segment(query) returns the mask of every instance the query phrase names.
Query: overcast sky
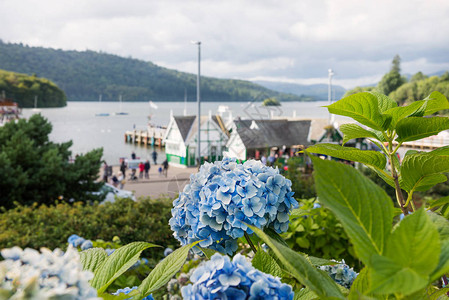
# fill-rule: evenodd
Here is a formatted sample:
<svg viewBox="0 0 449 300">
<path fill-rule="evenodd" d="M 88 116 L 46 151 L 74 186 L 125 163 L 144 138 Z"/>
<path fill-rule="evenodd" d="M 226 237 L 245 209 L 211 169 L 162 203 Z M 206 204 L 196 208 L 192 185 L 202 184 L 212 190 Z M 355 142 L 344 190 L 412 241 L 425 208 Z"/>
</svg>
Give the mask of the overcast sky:
<svg viewBox="0 0 449 300">
<path fill-rule="evenodd" d="M 193 1 L 183 0 L 78 0 L 74 1 L 56 0 L 0 0 L 0 38 L 4 41 L 71 50 L 95 50 L 150 61 L 158 65 L 191 73 L 197 73 L 197 47 L 189 42 L 200 39 L 202 54 L 201 65 L 202 75 L 224 78 L 270 80 L 303 83 L 327 83 L 328 69 L 332 68 L 335 73 L 333 82 L 349 88 L 359 85 L 375 83 L 389 70 L 394 55 L 399 54 L 402 59 L 402 72 L 412 74 L 421 71 L 427 74 L 443 70 L 449 70 L 449 0 L 285 0 L 272 1 L 216 0 Z"/>
</svg>

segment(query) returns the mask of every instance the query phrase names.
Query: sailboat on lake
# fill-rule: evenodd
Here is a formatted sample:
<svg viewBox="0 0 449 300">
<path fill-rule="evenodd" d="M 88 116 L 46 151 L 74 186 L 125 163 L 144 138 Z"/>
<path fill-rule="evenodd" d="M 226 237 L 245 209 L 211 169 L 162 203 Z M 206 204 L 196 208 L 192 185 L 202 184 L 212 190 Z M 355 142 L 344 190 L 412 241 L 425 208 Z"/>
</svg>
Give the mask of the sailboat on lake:
<svg viewBox="0 0 449 300">
<path fill-rule="evenodd" d="M 95 116 L 108 116 L 111 114 L 107 113 L 99 113 L 95 114 Z M 99 97 L 99 102 L 102 102 L 102 94 L 100 94 Z"/>
<path fill-rule="evenodd" d="M 116 115 L 128 115 L 128 113 L 127 112 L 123 112 L 122 109 L 122 95 L 119 96 L 120 108 L 120 112 L 113 113 Z"/>
<path fill-rule="evenodd" d="M 39 112 L 42 110 L 37 108 L 37 103 L 38 97 L 36 94 L 34 97 L 34 108 L 31 110 L 34 112 Z"/>
</svg>

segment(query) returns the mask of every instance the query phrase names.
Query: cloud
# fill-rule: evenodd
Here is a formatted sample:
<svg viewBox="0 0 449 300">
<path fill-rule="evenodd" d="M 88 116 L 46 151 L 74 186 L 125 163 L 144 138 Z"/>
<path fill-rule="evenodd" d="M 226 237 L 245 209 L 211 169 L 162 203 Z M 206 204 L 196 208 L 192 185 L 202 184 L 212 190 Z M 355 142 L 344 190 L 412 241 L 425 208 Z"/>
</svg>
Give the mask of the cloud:
<svg viewBox="0 0 449 300">
<path fill-rule="evenodd" d="M 236 0 L 220 1 L 196 0 L 192 1 L 174 0 L 167 1 L 123 0 L 80 0 L 76 1 L 60 0 L 2 0 L 0 4 L 2 15 L 2 31 L 0 38 L 5 41 L 20 42 L 34 46 L 81 50 L 89 49 L 137 58 L 182 71 L 196 73 L 197 48 L 190 44 L 191 40 L 202 40 L 202 71 L 204 75 L 225 78 L 255 78 L 260 77 L 307 81 L 327 78 L 327 69 L 332 68 L 336 71 L 335 81 L 341 80 L 347 86 L 377 78 L 389 70 L 392 58 L 397 54 L 401 55 L 403 71 L 411 74 L 421 71 L 429 73 L 448 69 L 449 57 L 449 2 L 445 0 L 370 0 L 364 1 L 352 0 L 336 1 L 324 0 L 286 1 L 262 0 L 257 2 Z"/>
</svg>

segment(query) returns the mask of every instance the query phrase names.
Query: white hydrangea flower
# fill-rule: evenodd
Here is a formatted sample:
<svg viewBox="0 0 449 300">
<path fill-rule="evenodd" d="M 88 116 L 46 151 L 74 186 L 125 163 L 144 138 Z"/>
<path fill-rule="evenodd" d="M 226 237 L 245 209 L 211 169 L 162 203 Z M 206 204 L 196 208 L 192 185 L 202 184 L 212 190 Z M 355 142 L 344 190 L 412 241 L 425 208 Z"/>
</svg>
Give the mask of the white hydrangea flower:
<svg viewBox="0 0 449 300">
<path fill-rule="evenodd" d="M 78 251 L 70 245 L 66 252 L 59 249 L 52 251 L 46 248 L 41 248 L 40 252 L 36 250 L 28 248 L 24 250 L 18 247 L 0 250 L 0 252 L 5 260 L 0 262 L 0 296 L 16 299 L 47 299 L 64 296 L 64 299 L 82 300 L 83 299 L 91 300 L 102 299 L 97 297 L 97 291 L 91 287 L 88 281 L 93 278 L 93 273 L 89 271 L 83 271 Z"/>
</svg>

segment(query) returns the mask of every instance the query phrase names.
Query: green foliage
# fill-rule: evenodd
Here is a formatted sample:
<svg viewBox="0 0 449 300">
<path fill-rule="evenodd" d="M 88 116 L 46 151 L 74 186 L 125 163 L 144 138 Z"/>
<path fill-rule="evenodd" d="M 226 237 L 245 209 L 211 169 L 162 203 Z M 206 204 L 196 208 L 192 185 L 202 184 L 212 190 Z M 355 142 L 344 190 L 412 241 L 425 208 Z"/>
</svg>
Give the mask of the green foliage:
<svg viewBox="0 0 449 300">
<path fill-rule="evenodd" d="M 387 239 L 391 231 L 393 216 L 393 206 L 390 199 L 382 189 L 364 177 L 356 170 L 353 167 L 332 161 L 327 162 L 317 158 L 313 158 L 314 167 L 316 171 L 315 176 L 315 180 L 318 194 L 320 198 L 320 202 L 331 209 L 343 225 L 354 246 L 357 256 L 363 261 L 365 265 L 371 266 L 371 256 L 383 253 Z"/>
<path fill-rule="evenodd" d="M 0 207 L 12 208 L 15 202 L 26 205 L 30 205 L 34 203 L 45 204 L 51 204 L 60 199 L 66 201 L 73 199 L 80 201 L 86 201 L 94 197 L 88 192 L 98 191 L 102 183 L 97 182 L 101 162 L 102 149 L 96 149 L 85 154 L 78 156 L 72 164 L 69 160 L 71 153 L 69 149 L 73 142 L 68 142 L 59 144 L 51 142 L 48 137 L 52 129 L 51 124 L 39 114 L 31 116 L 28 120 L 22 119 L 17 122 L 9 122 L 0 128 Z"/>
<path fill-rule="evenodd" d="M 111 240 L 116 236 L 120 236 L 124 244 L 136 241 L 150 241 L 165 247 L 171 247 L 178 244 L 174 239 L 168 223 L 171 213 L 172 203 L 167 199 L 153 199 L 146 198 L 136 202 L 129 199 L 118 199 L 113 203 L 87 205 L 79 202 L 72 204 L 60 203 L 53 206 L 40 206 L 34 205 L 30 207 L 21 206 L 7 211 L 3 211 L 0 215 L 0 249 L 16 246 L 37 249 L 44 246 L 53 249 L 58 247 L 64 249 L 67 245 L 67 238 L 73 233 L 94 241 L 98 239 Z M 162 251 L 154 251 L 146 256 L 159 259 L 163 257 Z"/>
<path fill-rule="evenodd" d="M 257 252 L 254 256 L 251 262 L 254 267 L 259 270 L 265 273 L 270 274 L 276 277 L 281 277 L 282 275 L 282 270 L 281 268 L 274 258 L 273 258 L 259 247 L 258 251 Z"/>
<path fill-rule="evenodd" d="M 315 257 L 321 257 L 327 259 L 343 260 L 349 265 L 360 269 L 360 263 L 356 256 L 352 245 L 342 225 L 336 218 L 334 214 L 327 208 L 321 207 L 315 199 L 306 200 L 301 198 L 300 202 L 301 206 L 293 211 L 290 219 L 290 223 L 288 231 L 282 235 L 290 248 L 296 251 L 299 251 Z"/>
<path fill-rule="evenodd" d="M 165 285 L 181 268 L 185 262 L 187 258 L 189 252 L 191 248 L 201 241 L 197 241 L 186 245 L 176 250 L 169 255 L 156 266 L 148 276 L 141 284 L 138 289 L 138 294 L 131 299 L 139 300 L 147 296 L 158 289 Z"/>
<path fill-rule="evenodd" d="M 400 104 L 408 104 L 412 103 L 418 99 L 423 99 L 433 91 L 437 91 L 449 98 L 449 73 L 447 72 L 440 77 L 436 76 L 428 77 L 422 76 L 412 77 L 411 81 L 399 87 L 396 91 L 392 92 L 389 96 L 394 99 Z"/>
<path fill-rule="evenodd" d="M 263 101 L 262 105 L 265 106 L 281 106 L 281 103 L 275 98 L 268 98 L 264 100 Z"/>
<path fill-rule="evenodd" d="M 406 82 L 406 79 L 400 75 L 400 59 L 399 55 L 396 55 L 393 60 L 392 62 L 392 66 L 389 73 L 385 74 L 377 86 L 377 90 L 381 93 L 387 95 L 396 90 L 402 85 Z"/>
<path fill-rule="evenodd" d="M 30 76 L 23 74 L 0 70 L 0 91 L 5 93 L 5 98 L 10 98 L 17 102 L 21 108 L 27 108 L 34 107 L 34 100 L 37 96 L 37 107 L 61 107 L 66 105 L 66 95 L 62 90 L 58 88 L 56 84 L 45 78 L 38 78 L 34 75 Z"/>
<path fill-rule="evenodd" d="M 271 238 L 261 230 L 256 227 L 248 225 L 257 235 L 260 238 L 267 244 L 281 262 L 286 271 L 287 271 L 300 282 L 305 285 L 317 295 L 320 297 L 334 297 L 338 299 L 344 299 L 344 297 L 337 285 L 327 274 L 322 271 L 317 269 L 308 259 L 305 255 L 294 251 L 273 239 Z"/>
<path fill-rule="evenodd" d="M 52 80 L 62 88 L 70 101 L 97 101 L 102 94 L 102 101 L 118 101 L 119 95 L 123 95 L 123 101 L 183 101 L 186 90 L 189 101 L 196 99 L 196 75 L 176 71 L 157 66 L 152 63 L 130 58 L 125 58 L 100 52 L 88 51 L 66 51 L 4 43 L 0 41 L 0 65 L 6 70 L 30 74 L 34 73 Z M 261 97 L 275 97 L 281 101 L 296 101 L 309 100 L 305 97 L 276 92 L 250 82 L 241 80 L 218 79 L 207 77 L 202 77 L 201 86 L 201 93 L 202 101 L 262 101 Z"/>
<path fill-rule="evenodd" d="M 94 275 L 93 279 L 90 282 L 91 286 L 97 289 L 100 294 L 106 291 L 106 290 L 110 284 L 137 262 L 143 250 L 151 247 L 155 247 L 156 245 L 144 242 L 134 242 L 121 247 L 105 258 L 101 256 L 99 257 L 99 261 L 95 263 L 97 267 L 93 269 Z M 94 261 L 98 256 L 92 252 L 87 252 L 83 255 L 87 261 L 88 260 Z"/>
<path fill-rule="evenodd" d="M 314 166 L 315 183 L 320 201 L 334 213 L 343 226 L 354 246 L 356 254 L 366 266 L 353 285 L 349 295 L 350 299 L 387 297 L 420 299 L 433 295 L 436 300 L 438 287 L 432 285 L 434 281 L 449 271 L 449 222 L 443 217 L 433 213 L 427 213 L 424 208 L 416 209 L 413 200 L 413 192 L 426 190 L 447 179 L 443 172 L 449 172 L 449 147 L 442 147 L 430 152 L 409 151 L 405 156 L 401 165 L 395 154 L 403 141 L 418 139 L 447 129 L 443 118 L 421 118 L 449 106 L 448 101 L 441 93 L 433 92 L 429 97 L 406 107 L 396 107 L 390 98 L 374 93 L 372 97 L 362 93 L 342 99 L 340 104 L 329 108 L 342 115 L 350 116 L 371 129 L 355 128 L 347 128 L 345 135 L 370 138 L 377 141 L 390 163 L 390 170 L 385 169 L 385 165 L 376 163 L 378 157 L 374 157 L 367 151 L 357 152 L 357 156 L 350 157 L 344 147 L 314 146 L 309 153 L 329 154 L 335 157 L 345 159 L 355 159 L 371 167 L 389 185 L 394 187 L 398 204 L 406 218 L 393 227 L 394 210 L 390 199 L 385 192 L 371 181 L 349 166 L 332 161 L 327 161 L 311 156 Z M 434 209 L 447 206 L 447 199 L 443 198 L 430 203 Z M 402 188 L 409 194 L 404 200 Z M 397 141 L 398 145 L 393 145 L 393 141 Z"/>
<path fill-rule="evenodd" d="M 376 87 L 372 86 L 368 86 L 364 87 L 356 87 L 350 90 L 346 91 L 342 98 L 344 98 L 351 95 L 362 92 L 371 92 L 376 90 Z"/>
</svg>

